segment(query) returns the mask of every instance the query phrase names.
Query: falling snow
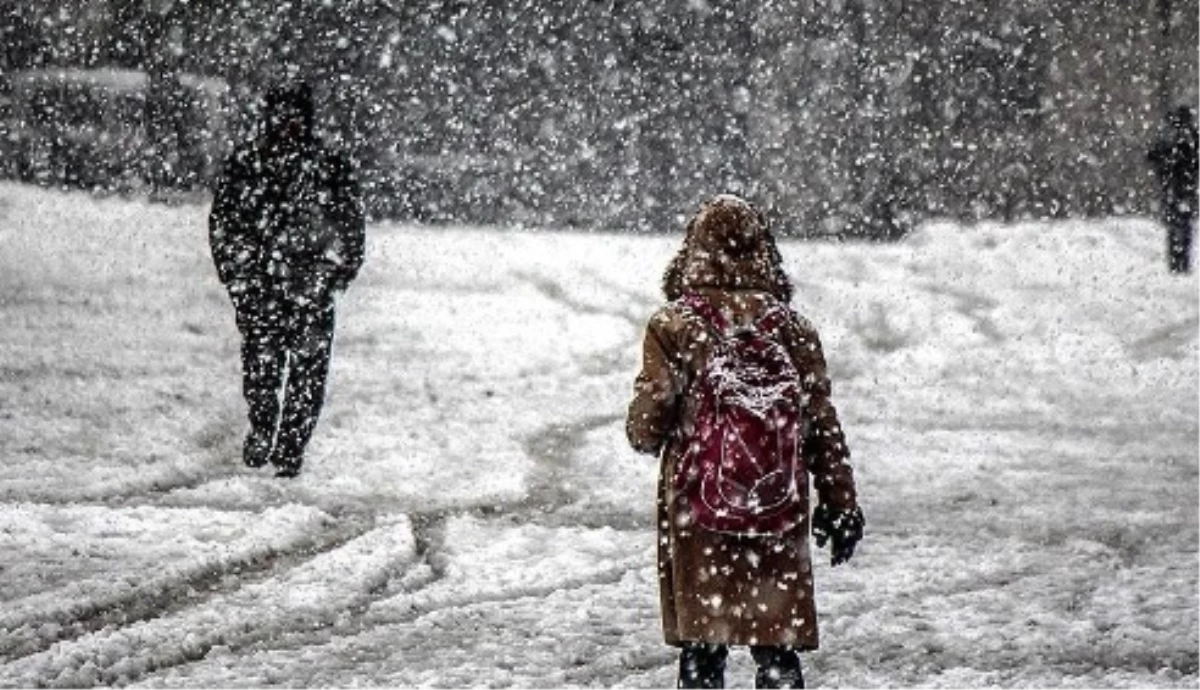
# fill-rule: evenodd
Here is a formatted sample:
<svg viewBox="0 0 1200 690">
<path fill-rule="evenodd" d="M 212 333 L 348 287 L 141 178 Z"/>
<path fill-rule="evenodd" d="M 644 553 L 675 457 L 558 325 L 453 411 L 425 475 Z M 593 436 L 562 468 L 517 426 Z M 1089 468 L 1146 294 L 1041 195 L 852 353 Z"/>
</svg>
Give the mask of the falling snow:
<svg viewBox="0 0 1200 690">
<path fill-rule="evenodd" d="M 622 415 L 639 358 L 642 323 L 660 300 L 657 281 L 680 238 L 371 225 L 363 273 L 344 298 L 327 407 L 303 476 L 287 485 L 242 466 L 237 329 L 208 257 L 204 206 L 170 207 L 38 190 L 0 185 L 0 307 L 5 325 L 0 393 L 0 598 L 0 684 L 21 686 L 123 683 L 162 687 L 290 685 L 673 685 L 676 655 L 659 638 L 653 514 L 655 462 L 626 448 Z M 1197 677 L 1197 303 L 1195 282 L 1163 271 L 1160 228 L 1148 221 L 1114 220 L 1003 225 L 926 224 L 903 242 L 888 246 L 785 242 L 780 249 L 798 288 L 794 305 L 820 328 L 868 520 L 867 535 L 850 564 L 830 570 L 825 551 L 813 551 L 823 648 L 803 657 L 808 683 L 826 686 L 1195 686 Z M 729 682 L 745 686 L 754 675 L 749 656 L 733 654 Z"/>
<path fill-rule="evenodd" d="M 1196 0 L 1136 3 L 831 0 L 620 0 L 564 3 L 367 0 L 4 0 L 0 19 L 0 687 L 513 686 L 673 687 L 679 651 L 662 644 L 656 568 L 655 459 L 629 450 L 623 427 L 647 320 L 663 302 L 659 282 L 698 203 L 723 192 L 744 196 L 764 210 L 795 288 L 794 308 L 819 330 L 845 439 L 868 527 L 851 563 L 831 570 L 828 550 L 811 547 L 813 565 L 739 601 L 706 599 L 707 605 L 746 614 L 814 579 L 822 648 L 802 657 L 810 686 L 1197 687 L 1200 301 L 1194 276 L 1167 273 L 1164 219 L 1179 243 L 1195 232 L 1195 137 L 1200 31 Z M 323 268 L 288 286 L 299 310 L 337 298 L 337 326 L 313 362 L 331 365 L 325 405 L 299 477 L 283 481 L 245 466 L 240 333 L 218 271 L 251 263 L 260 247 L 228 247 L 214 271 L 207 224 L 215 183 L 261 131 L 267 90 L 303 82 L 313 91 L 315 138 L 291 177 L 338 178 L 339 206 L 367 235 L 324 240 L 287 234 L 316 206 L 279 194 L 274 265 L 291 253 Z M 708 553 L 713 575 L 767 562 L 778 552 Z M 729 684 L 750 684 L 755 663 L 741 651 L 730 656 Z M 230 193 L 270 197 L 256 167 Z"/>
</svg>

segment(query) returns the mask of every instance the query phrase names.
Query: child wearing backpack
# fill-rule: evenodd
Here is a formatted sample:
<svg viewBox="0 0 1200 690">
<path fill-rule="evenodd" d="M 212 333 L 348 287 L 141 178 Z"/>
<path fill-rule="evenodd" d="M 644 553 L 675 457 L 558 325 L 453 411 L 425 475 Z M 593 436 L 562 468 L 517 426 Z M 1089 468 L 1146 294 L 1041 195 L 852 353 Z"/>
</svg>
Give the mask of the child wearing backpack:
<svg viewBox="0 0 1200 690">
<path fill-rule="evenodd" d="M 845 440 L 832 403 L 824 358 L 816 329 L 788 307 L 793 291 L 765 218 L 744 199 L 723 194 L 706 203 L 688 225 L 683 246 L 664 272 L 663 291 L 670 302 L 651 317 L 645 334 L 643 364 L 628 413 L 626 431 L 633 448 L 661 457 L 658 497 L 658 558 L 662 622 L 666 643 L 681 648 L 678 687 L 723 687 L 728 646 L 749 646 L 758 667 L 756 687 L 804 687 L 798 652 L 819 647 L 808 538 L 810 526 L 819 547 L 830 541 L 833 566 L 849 560 L 864 528 Z M 819 501 L 810 522 L 810 475 Z"/>
</svg>

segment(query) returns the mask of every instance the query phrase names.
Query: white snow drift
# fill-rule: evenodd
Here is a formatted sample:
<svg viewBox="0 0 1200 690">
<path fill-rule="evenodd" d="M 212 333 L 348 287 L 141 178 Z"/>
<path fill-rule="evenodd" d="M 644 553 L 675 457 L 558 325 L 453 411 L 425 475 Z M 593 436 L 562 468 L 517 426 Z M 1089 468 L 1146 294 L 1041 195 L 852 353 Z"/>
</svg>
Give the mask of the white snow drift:
<svg viewBox="0 0 1200 690">
<path fill-rule="evenodd" d="M 146 686 L 373 685 L 670 686 L 675 654 L 659 638 L 652 515 L 656 462 L 626 449 L 623 409 L 639 362 L 642 324 L 659 302 L 658 278 L 680 238 L 373 225 L 363 275 L 342 300 L 328 403 L 301 478 L 287 484 L 239 465 L 244 426 L 233 316 L 208 260 L 204 207 L 164 207 L 0 184 L 0 686 L 134 684 Z M 830 686 L 1195 686 L 1197 681 L 1198 305 L 1196 281 L 1166 273 L 1161 229 L 1142 219 L 1010 225 L 930 224 L 895 246 L 783 242 L 782 251 L 798 286 L 795 306 L 821 329 L 868 519 L 866 538 L 852 564 L 835 570 L 816 564 L 823 649 L 804 658 L 809 683 Z M 752 682 L 747 654 L 731 658 L 730 684 Z"/>
</svg>

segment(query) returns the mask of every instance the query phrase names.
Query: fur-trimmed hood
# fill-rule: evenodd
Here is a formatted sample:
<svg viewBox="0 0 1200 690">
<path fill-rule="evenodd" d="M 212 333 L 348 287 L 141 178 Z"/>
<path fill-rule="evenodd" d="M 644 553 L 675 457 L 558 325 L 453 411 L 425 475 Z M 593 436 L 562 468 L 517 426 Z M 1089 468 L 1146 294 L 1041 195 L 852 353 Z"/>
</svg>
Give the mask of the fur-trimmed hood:
<svg viewBox="0 0 1200 690">
<path fill-rule="evenodd" d="M 772 234 L 764 216 L 748 202 L 734 195 L 722 194 L 706 202 L 688 224 L 683 246 L 670 263 L 663 277 L 662 289 L 668 300 L 678 299 L 689 289 L 704 288 L 758 290 L 766 291 L 782 301 L 791 302 L 792 286 L 782 267 L 782 261 Z"/>
</svg>

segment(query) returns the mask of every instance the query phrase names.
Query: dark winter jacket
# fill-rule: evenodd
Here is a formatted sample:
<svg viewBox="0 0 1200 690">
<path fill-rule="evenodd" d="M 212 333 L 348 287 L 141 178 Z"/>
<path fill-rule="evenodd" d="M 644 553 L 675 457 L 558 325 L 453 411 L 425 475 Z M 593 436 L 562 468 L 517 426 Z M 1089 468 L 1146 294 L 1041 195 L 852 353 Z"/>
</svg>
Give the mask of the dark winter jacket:
<svg viewBox="0 0 1200 690">
<path fill-rule="evenodd" d="M 242 146 L 228 158 L 216 185 L 209 225 L 211 248 L 220 281 L 234 290 L 239 286 L 289 295 L 320 295 L 346 288 L 360 269 L 364 252 L 364 217 L 359 185 L 347 159 L 327 149 L 317 138 L 307 137 L 284 154 L 272 153 L 272 148 L 261 140 Z"/>
<path fill-rule="evenodd" d="M 1189 108 L 1183 107 L 1172 112 L 1167 130 L 1158 138 L 1147 156 L 1159 175 L 1162 186 L 1164 210 L 1168 215 L 1176 215 L 1186 218 L 1193 218 L 1197 215 L 1198 162 L 1198 136 L 1195 118 Z"/>
<path fill-rule="evenodd" d="M 661 457 L 658 494 L 659 576 L 664 638 L 670 645 L 697 642 L 816 649 L 818 640 L 807 520 L 791 531 L 779 536 L 739 537 L 699 529 L 680 519 L 680 505 L 671 480 L 683 455 L 680 431 L 693 425 L 697 402 L 690 393 L 693 381 L 712 355 L 713 343 L 705 327 L 673 303 L 660 308 L 647 325 L 642 365 L 627 415 L 627 435 L 633 448 Z M 748 204 L 731 197 L 717 197 L 690 223 L 684 246 L 664 276 L 664 291 L 670 300 L 685 291 L 695 291 L 723 312 L 732 324 L 748 324 L 762 317 L 770 306 L 789 299 L 791 287 L 764 222 Z M 801 451 L 803 512 L 808 515 L 809 474 L 821 504 L 833 515 L 858 514 L 857 495 L 847 447 L 833 404 L 821 344 L 814 326 L 796 315 L 781 330 L 783 343 L 796 366 L 807 402 L 804 412 L 811 427 Z"/>
</svg>

